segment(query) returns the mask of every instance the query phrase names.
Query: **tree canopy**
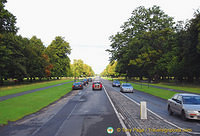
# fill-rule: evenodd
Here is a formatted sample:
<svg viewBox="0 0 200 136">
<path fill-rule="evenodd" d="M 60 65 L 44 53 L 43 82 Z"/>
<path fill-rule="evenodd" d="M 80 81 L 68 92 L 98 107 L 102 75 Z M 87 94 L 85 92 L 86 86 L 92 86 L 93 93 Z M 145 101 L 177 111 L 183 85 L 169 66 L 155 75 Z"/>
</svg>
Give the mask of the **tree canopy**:
<svg viewBox="0 0 200 136">
<path fill-rule="evenodd" d="M 133 11 L 131 16 L 121 27 L 122 31 L 110 37 L 111 45 L 111 49 L 107 50 L 111 55 L 110 61 L 117 60 L 116 72 L 120 74 L 127 74 L 131 77 L 146 77 L 150 80 L 154 79 L 158 81 L 161 77 L 164 78 L 168 76 L 173 76 L 179 80 L 186 79 L 191 80 L 195 78 L 198 79 L 200 74 L 199 67 L 200 61 L 197 61 L 200 59 L 199 48 L 200 50 L 199 37 L 200 16 L 199 11 L 195 12 L 194 18 L 189 21 L 184 25 L 184 24 L 180 22 L 176 24 L 173 20 L 174 19 L 163 12 L 158 6 L 154 6 L 150 8 L 146 8 L 142 6 L 140 6 Z"/>
</svg>

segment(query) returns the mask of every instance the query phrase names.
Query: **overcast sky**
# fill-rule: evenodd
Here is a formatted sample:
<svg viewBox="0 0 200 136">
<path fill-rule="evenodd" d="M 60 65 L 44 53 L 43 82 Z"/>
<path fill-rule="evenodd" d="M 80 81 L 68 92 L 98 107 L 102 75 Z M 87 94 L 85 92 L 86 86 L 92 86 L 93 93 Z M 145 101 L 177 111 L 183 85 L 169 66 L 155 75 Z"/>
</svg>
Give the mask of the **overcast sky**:
<svg viewBox="0 0 200 136">
<path fill-rule="evenodd" d="M 16 16 L 17 20 L 17 27 L 20 28 L 18 33 L 24 37 L 31 38 L 34 34 L 43 41 L 47 47 L 56 36 L 60 36 L 65 37 L 65 40 L 71 44 L 72 52 L 70 58 L 73 64 L 73 59 L 81 59 L 87 64 L 91 66 L 96 73 L 101 73 L 106 66 L 109 62 L 109 54 L 105 50 L 109 48 L 110 43 L 109 40 L 109 36 L 116 34 L 120 30 L 120 26 L 131 16 L 131 12 L 136 8 L 140 6 L 144 6 L 147 8 L 151 7 L 154 5 L 160 6 L 163 11 L 170 16 L 174 17 L 175 21 L 184 21 L 193 17 L 193 13 L 200 7 L 200 0 L 7 0 L 6 9 Z"/>
</svg>

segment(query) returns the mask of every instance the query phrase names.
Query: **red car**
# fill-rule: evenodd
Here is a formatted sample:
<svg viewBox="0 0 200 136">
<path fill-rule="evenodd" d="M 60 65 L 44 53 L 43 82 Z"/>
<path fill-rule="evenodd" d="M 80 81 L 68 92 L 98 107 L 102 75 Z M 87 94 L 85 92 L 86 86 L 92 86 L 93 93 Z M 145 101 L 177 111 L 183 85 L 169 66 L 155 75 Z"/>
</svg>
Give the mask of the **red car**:
<svg viewBox="0 0 200 136">
<path fill-rule="evenodd" d="M 94 81 L 92 87 L 93 90 L 102 90 L 102 83 L 99 81 Z"/>
</svg>

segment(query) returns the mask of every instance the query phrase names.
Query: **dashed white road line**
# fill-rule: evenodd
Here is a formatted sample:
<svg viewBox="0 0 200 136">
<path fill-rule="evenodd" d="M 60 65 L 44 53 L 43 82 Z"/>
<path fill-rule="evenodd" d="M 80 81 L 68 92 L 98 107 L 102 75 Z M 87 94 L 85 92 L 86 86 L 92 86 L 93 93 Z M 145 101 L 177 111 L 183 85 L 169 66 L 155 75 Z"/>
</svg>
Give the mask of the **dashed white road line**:
<svg viewBox="0 0 200 136">
<path fill-rule="evenodd" d="M 125 124 L 122 119 L 122 117 L 120 117 L 120 112 L 119 114 L 115 107 L 112 101 L 107 92 L 107 91 L 103 85 L 103 87 L 108 98 L 117 116 L 120 122 L 120 124 L 121 124 L 123 128 L 127 130 L 127 128 Z M 131 136 L 132 135 L 128 132 L 125 132 L 127 136 Z"/>
</svg>

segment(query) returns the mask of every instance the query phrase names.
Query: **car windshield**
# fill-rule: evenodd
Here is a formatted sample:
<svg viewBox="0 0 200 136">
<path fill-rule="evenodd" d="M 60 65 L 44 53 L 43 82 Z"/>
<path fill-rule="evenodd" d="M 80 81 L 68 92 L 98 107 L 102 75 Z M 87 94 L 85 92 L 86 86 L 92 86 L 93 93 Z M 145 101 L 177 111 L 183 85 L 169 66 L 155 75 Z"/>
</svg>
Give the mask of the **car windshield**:
<svg viewBox="0 0 200 136">
<path fill-rule="evenodd" d="M 200 96 L 183 96 L 183 104 L 187 104 L 200 105 Z"/>
<path fill-rule="evenodd" d="M 121 86 L 127 87 L 131 87 L 131 84 L 124 84 Z"/>
<path fill-rule="evenodd" d="M 114 81 L 114 83 L 121 83 L 118 81 Z"/>
</svg>

